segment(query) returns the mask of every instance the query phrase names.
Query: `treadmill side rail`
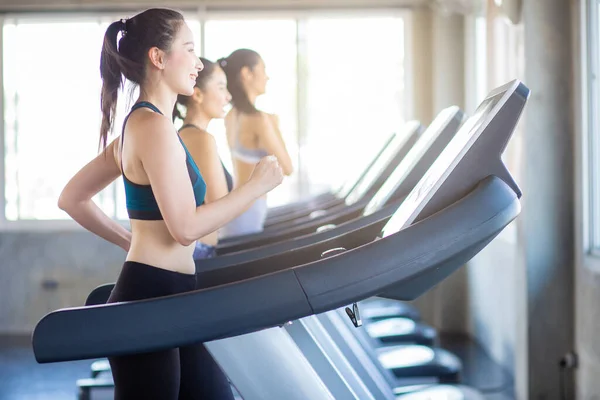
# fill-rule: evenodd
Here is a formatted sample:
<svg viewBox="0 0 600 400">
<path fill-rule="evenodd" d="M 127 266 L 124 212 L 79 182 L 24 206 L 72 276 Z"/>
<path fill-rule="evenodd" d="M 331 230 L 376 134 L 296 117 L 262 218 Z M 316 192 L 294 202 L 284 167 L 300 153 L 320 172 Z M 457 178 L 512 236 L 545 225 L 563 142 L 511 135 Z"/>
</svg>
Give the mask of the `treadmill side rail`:
<svg viewBox="0 0 600 400">
<path fill-rule="evenodd" d="M 57 310 L 43 317 L 34 330 L 32 342 L 36 360 L 41 363 L 95 358 L 162 350 L 205 341 L 233 336 L 283 324 L 290 321 L 313 313 L 293 271 L 289 270 L 244 282 L 243 288 L 236 285 L 225 285 L 214 288 L 145 300 Z"/>
</svg>

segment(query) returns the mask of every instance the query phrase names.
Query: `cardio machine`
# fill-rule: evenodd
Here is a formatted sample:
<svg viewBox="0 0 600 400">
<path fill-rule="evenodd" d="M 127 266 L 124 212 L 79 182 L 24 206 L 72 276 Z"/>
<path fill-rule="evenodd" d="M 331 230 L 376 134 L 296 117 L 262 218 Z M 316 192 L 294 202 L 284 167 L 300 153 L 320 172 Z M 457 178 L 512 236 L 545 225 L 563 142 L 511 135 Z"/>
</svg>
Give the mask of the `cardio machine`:
<svg viewBox="0 0 600 400">
<path fill-rule="evenodd" d="M 442 111 L 412 147 L 368 205 L 364 217 L 349 224 L 345 224 L 295 240 L 211 259 L 197 261 L 198 281 L 207 286 L 217 284 L 234 269 L 250 277 L 259 272 L 264 274 L 270 267 L 279 268 L 283 265 L 313 261 L 318 258 L 322 252 L 331 247 L 352 248 L 372 240 L 397 208 L 397 203 L 383 208 L 392 199 L 405 197 L 452 139 L 464 119 L 463 113 L 456 107 L 449 107 Z M 442 349 L 433 349 L 434 357 L 425 368 L 419 360 L 409 356 L 415 353 L 412 347 L 406 346 L 401 356 L 404 368 L 396 368 L 398 375 L 408 375 L 433 378 L 443 381 L 459 381 L 461 365 L 459 360 L 452 354 Z M 431 346 L 436 345 L 436 333 L 434 329 L 424 324 L 415 322 L 408 318 L 414 314 L 414 308 L 404 305 L 405 315 L 395 315 L 393 329 L 388 328 L 385 334 L 380 330 L 378 337 L 383 343 L 406 344 L 417 344 Z M 88 298 L 87 305 L 105 303 L 113 285 L 103 285 L 92 292 Z M 365 314 L 371 310 L 367 305 Z"/>
<path fill-rule="evenodd" d="M 312 345 L 318 335 L 316 317 L 350 304 L 376 295 L 403 300 L 414 299 L 448 276 L 481 250 L 519 214 L 521 192 L 500 158 L 529 96 L 529 90 L 516 80 L 490 93 L 472 117 L 465 123 L 372 242 L 313 261 L 246 278 L 231 274 L 218 285 L 179 295 L 156 299 L 58 310 L 47 315 L 37 324 L 33 337 L 34 354 L 39 363 L 101 357 L 171 348 L 204 341 L 244 399 L 285 398 L 293 399 L 368 398 L 393 398 L 401 395 L 392 388 L 387 388 L 372 370 L 366 376 L 358 375 L 339 347 L 325 335 L 319 336 L 321 346 Z M 310 335 L 290 335 L 291 328 L 299 326 Z M 237 343 L 249 352 L 231 351 Z M 266 366 L 271 366 L 269 374 L 260 374 Z M 327 344 L 328 357 L 322 356 Z M 358 314 L 354 312 L 353 326 Z"/>
</svg>

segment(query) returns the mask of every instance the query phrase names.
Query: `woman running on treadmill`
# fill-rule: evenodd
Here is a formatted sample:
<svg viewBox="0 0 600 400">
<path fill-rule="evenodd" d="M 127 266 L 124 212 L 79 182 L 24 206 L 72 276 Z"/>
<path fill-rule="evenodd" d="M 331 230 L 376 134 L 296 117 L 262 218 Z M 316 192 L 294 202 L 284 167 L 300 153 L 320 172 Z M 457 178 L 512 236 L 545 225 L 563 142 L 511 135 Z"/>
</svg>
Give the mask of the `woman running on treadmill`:
<svg viewBox="0 0 600 400">
<path fill-rule="evenodd" d="M 225 72 L 227 79 L 227 86 L 232 98 L 232 108 L 225 118 L 226 132 L 234 166 L 235 186 L 245 183 L 249 178 L 256 163 L 263 157 L 267 155 L 275 155 L 285 175 L 290 175 L 293 171 L 293 167 L 279 128 L 279 122 L 276 116 L 258 110 L 255 106 L 256 98 L 265 93 L 268 79 L 265 69 L 265 63 L 257 52 L 247 49 L 238 49 L 225 58 L 219 59 L 218 63 Z M 225 226 L 221 231 L 221 237 L 227 237 L 253 233 L 262 231 L 267 211 L 266 195 L 259 199 L 241 216 Z"/>
<path fill-rule="evenodd" d="M 131 301 L 166 296 L 194 290 L 196 286 L 195 265 L 192 257 L 195 241 L 217 230 L 237 216 L 248 206 L 281 183 L 283 176 L 275 156 L 261 159 L 245 184 L 240 185 L 223 198 L 204 205 L 206 186 L 197 166 L 181 140 L 172 122 L 172 113 L 178 94 L 192 95 L 202 64 L 195 53 L 193 35 L 180 13 L 172 10 L 155 8 L 145 11 L 129 19 L 117 21 L 109 25 L 105 34 L 100 63 L 102 81 L 100 142 L 104 151 L 85 166 L 68 182 L 59 199 L 59 206 L 86 229 L 126 250 L 127 257 L 108 302 Z M 115 384 L 115 399 L 152 399 L 169 400 L 196 399 L 233 400 L 233 395 L 226 377 L 203 345 L 199 344 L 148 353 L 108 357 Z M 131 225 L 131 233 L 101 211 L 91 199 L 122 174 L 124 182 L 127 208 Z M 139 86 L 140 95 L 123 124 L 121 136 L 107 144 L 113 124 L 119 90 L 124 78 Z"/>
<path fill-rule="evenodd" d="M 174 121 L 177 117 L 182 120 L 183 124 L 179 131 L 183 141 L 197 165 L 206 183 L 205 203 L 211 203 L 228 194 L 233 188 L 233 178 L 223 164 L 218 153 L 217 145 L 213 136 L 206 131 L 211 120 L 217 118 L 224 118 L 225 114 L 224 108 L 231 102 L 231 96 L 227 89 L 227 82 L 225 74 L 218 64 L 203 58 L 199 58 L 204 67 L 198 74 L 192 96 L 179 95 L 173 113 Z M 193 259 L 209 258 L 215 256 L 215 247 L 218 241 L 218 230 L 197 241 Z"/>
</svg>

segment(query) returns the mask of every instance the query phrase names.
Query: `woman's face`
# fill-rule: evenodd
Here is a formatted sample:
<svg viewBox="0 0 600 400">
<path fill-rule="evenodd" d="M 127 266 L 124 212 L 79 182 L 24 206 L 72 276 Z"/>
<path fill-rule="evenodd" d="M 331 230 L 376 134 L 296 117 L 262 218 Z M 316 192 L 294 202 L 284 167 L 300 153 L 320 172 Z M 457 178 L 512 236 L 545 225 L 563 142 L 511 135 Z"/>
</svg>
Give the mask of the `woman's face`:
<svg viewBox="0 0 600 400">
<path fill-rule="evenodd" d="M 266 67 L 264 61 L 260 57 L 257 64 L 254 67 L 250 69 L 249 79 L 247 80 L 246 85 L 247 90 L 257 96 L 264 94 L 266 91 L 266 86 L 269 78 L 266 72 Z"/>
<path fill-rule="evenodd" d="M 211 118 L 223 118 L 225 115 L 225 107 L 231 102 L 231 96 L 227 89 L 227 83 L 226 76 L 223 70 L 217 65 L 200 90 L 201 94 L 200 99 L 200 105 L 205 113 Z"/>
<path fill-rule="evenodd" d="M 189 96 L 193 94 L 197 76 L 199 71 L 203 70 L 203 64 L 197 56 L 195 52 L 193 34 L 187 24 L 183 23 L 180 28 L 170 50 L 167 55 L 165 67 L 163 71 L 163 77 L 174 92 Z"/>
</svg>

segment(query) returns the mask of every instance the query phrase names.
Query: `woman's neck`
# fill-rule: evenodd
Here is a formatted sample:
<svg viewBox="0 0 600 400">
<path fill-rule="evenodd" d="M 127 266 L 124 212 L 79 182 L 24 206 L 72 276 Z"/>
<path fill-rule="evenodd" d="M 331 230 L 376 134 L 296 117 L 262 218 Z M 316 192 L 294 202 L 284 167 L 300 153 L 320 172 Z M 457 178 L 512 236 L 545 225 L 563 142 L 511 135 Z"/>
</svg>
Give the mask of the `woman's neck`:
<svg viewBox="0 0 600 400">
<path fill-rule="evenodd" d="M 172 113 L 177 98 L 177 94 L 173 92 L 163 85 L 149 83 L 140 89 L 140 94 L 137 102 L 145 101 L 155 105 L 161 112 L 165 116 L 172 120 Z"/>
<path fill-rule="evenodd" d="M 199 110 L 193 108 L 189 108 L 184 121 L 184 125 L 188 124 L 193 125 L 201 129 L 206 131 L 209 124 L 211 120 L 205 113 Z"/>
<path fill-rule="evenodd" d="M 250 103 L 251 104 L 254 106 L 255 106 L 257 95 L 257 94 L 249 92 L 247 92 L 247 96 Z"/>
</svg>

